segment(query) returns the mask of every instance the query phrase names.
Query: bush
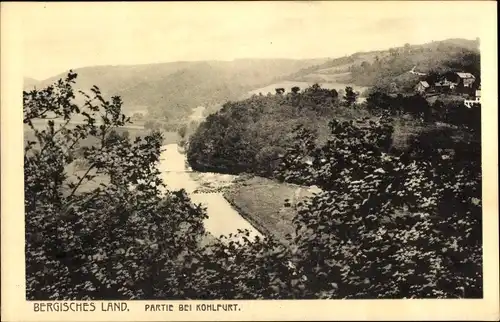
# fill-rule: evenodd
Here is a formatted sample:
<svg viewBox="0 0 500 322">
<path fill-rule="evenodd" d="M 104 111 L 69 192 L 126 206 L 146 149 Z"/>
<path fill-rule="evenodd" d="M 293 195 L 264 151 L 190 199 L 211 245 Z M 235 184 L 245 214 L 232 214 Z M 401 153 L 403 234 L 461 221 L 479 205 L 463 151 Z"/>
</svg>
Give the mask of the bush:
<svg viewBox="0 0 500 322">
<path fill-rule="evenodd" d="M 280 161 L 281 156 L 286 152 L 282 147 L 276 146 L 265 146 L 256 154 L 255 158 L 256 162 L 255 167 L 257 174 L 267 177 L 271 176 L 274 170 L 278 165 Z"/>
<path fill-rule="evenodd" d="M 177 131 L 181 139 L 184 139 L 186 137 L 187 131 L 187 125 L 183 125 L 177 130 L 179 131 Z"/>
<path fill-rule="evenodd" d="M 320 294 L 326 298 L 478 298 L 482 297 L 482 280 L 480 159 L 471 159 L 472 165 L 465 165 L 456 154 L 451 154 L 447 151 L 432 150 L 435 155 L 428 159 L 416 159 L 407 153 L 396 157 L 387 153 L 387 145 L 391 130 L 390 121 L 381 119 L 380 123 L 371 123 L 367 126 L 350 123 L 332 122 L 332 137 L 326 145 L 309 153 L 314 159 L 311 166 L 296 176 L 308 177 L 325 191 L 299 205 L 294 223 L 297 235 L 294 241 L 297 247 L 297 265 L 304 276 L 304 297 L 312 298 Z M 303 136 L 304 143 L 311 141 L 306 132 Z"/>
<path fill-rule="evenodd" d="M 130 141 L 127 135 L 120 135 L 114 130 L 128 122 L 121 112 L 121 100 L 116 96 L 110 101 L 105 101 L 97 87 L 92 88 L 95 97 L 88 97 L 85 106 L 80 107 L 71 102 L 74 97 L 72 86 L 77 74 L 70 73 L 66 79 L 44 89 L 23 93 L 24 121 L 34 133 L 35 140 L 27 143 L 24 159 L 25 183 L 26 263 L 26 296 L 28 300 L 136 299 L 178 296 L 180 290 L 172 285 L 178 285 L 184 256 L 199 250 L 197 244 L 204 232 L 203 220 L 206 216 L 202 209 L 194 206 L 183 191 L 162 193 L 163 185 L 155 165 L 159 160 L 161 136 L 158 132 Z M 58 128 L 52 120 L 48 120 L 46 129 L 36 128 L 31 121 L 36 118 L 46 118 L 48 111 L 67 122 Z M 89 191 L 82 191 L 81 186 L 103 174 L 111 179 Z M 76 114 L 86 117 L 87 123 L 72 128 L 66 126 Z M 86 170 L 75 178 L 65 170 L 74 162 Z M 77 154 L 80 142 L 90 137 L 96 144 L 80 148 L 81 154 Z"/>
</svg>

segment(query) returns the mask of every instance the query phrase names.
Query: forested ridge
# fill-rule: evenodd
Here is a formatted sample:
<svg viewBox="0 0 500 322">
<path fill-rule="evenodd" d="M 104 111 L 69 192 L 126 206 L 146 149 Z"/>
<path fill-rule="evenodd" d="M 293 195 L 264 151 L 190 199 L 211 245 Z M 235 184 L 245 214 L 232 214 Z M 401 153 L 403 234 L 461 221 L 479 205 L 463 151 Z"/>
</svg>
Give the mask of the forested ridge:
<svg viewBox="0 0 500 322">
<path fill-rule="evenodd" d="M 333 78 L 344 83 L 349 83 L 362 86 L 376 87 L 380 89 L 387 89 L 397 87 L 397 92 L 406 91 L 412 88 L 414 81 L 417 77 L 407 74 L 414 66 L 417 71 L 426 74 L 441 73 L 454 70 L 460 70 L 472 73 L 476 77 L 480 76 L 479 61 L 479 40 L 453 39 L 448 39 L 419 45 L 406 44 L 400 47 L 396 47 L 385 50 L 355 53 L 351 55 L 329 60 L 322 64 L 310 66 L 283 77 L 283 79 L 324 81 L 323 78 Z"/>
</svg>

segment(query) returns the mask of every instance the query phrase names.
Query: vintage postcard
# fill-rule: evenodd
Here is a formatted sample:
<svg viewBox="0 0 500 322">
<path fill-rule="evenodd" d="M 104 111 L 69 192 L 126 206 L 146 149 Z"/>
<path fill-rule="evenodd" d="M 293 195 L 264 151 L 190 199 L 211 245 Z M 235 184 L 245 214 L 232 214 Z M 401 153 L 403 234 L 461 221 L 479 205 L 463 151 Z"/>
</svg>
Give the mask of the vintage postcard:
<svg viewBox="0 0 500 322">
<path fill-rule="evenodd" d="M 382 320 L 499 320 L 497 107 L 497 4 L 491 1 L 400 2 L 394 1 L 303 1 L 227 2 L 34 2 L 1 4 L 1 119 L 2 321 L 143 321 Z"/>
</svg>

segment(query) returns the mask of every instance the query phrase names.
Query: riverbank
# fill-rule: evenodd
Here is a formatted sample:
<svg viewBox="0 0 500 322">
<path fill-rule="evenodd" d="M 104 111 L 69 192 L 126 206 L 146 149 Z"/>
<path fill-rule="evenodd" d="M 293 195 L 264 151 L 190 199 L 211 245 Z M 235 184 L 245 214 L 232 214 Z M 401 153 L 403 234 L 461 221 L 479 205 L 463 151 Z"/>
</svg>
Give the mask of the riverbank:
<svg viewBox="0 0 500 322">
<path fill-rule="evenodd" d="M 292 222 L 295 215 L 295 205 L 299 202 L 311 196 L 319 190 L 313 188 L 278 182 L 273 180 L 259 177 L 251 177 L 236 183 L 229 188 L 224 194 L 224 198 L 248 221 L 264 234 L 274 237 L 286 246 L 288 244 L 287 235 L 294 236 L 295 232 Z"/>
</svg>

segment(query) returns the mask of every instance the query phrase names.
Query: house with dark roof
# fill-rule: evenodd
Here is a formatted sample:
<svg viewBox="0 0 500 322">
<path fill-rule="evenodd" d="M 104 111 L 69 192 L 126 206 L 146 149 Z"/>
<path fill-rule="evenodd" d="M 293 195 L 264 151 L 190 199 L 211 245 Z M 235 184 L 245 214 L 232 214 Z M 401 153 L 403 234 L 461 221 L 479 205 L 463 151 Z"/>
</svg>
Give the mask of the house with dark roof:
<svg viewBox="0 0 500 322">
<path fill-rule="evenodd" d="M 447 79 L 456 83 L 461 87 L 471 87 L 471 86 L 475 81 L 475 76 L 472 74 L 468 72 L 449 72 L 445 75 Z"/>
<path fill-rule="evenodd" d="M 425 93 L 430 87 L 430 85 L 425 81 L 420 81 L 415 87 L 415 91 L 422 94 L 423 93 Z"/>
<path fill-rule="evenodd" d="M 462 72 L 457 72 L 456 74 L 458 77 L 458 83 L 459 87 L 467 88 L 471 88 L 475 81 L 475 76 L 470 73 Z"/>
</svg>

